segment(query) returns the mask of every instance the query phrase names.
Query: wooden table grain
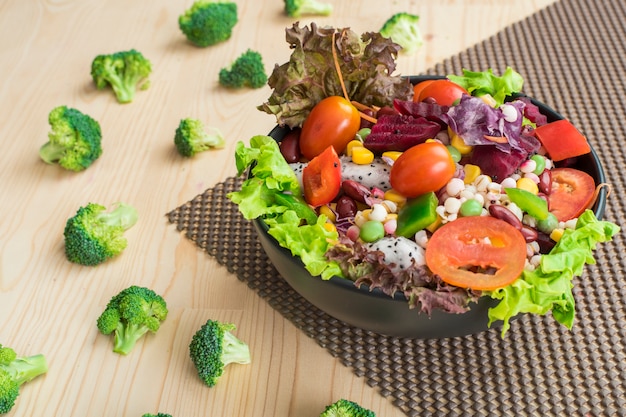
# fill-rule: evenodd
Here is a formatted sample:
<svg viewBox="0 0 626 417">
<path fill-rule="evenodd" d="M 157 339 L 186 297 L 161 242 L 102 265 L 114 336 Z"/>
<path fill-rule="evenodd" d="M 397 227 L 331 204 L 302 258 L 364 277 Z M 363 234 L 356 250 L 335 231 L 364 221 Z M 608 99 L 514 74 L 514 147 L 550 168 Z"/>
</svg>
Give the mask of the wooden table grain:
<svg viewBox="0 0 626 417">
<path fill-rule="evenodd" d="M 229 41 L 207 48 L 197 48 L 188 43 L 178 28 L 177 17 L 192 4 L 191 0 L 2 0 L 0 8 L 0 342 L 24 355 L 44 353 L 49 361 L 49 373 L 25 385 L 10 416 L 140 417 L 144 413 L 168 412 L 176 417 L 207 416 L 314 417 L 338 398 L 349 398 L 385 417 L 403 416 L 400 410 L 303 333 L 170 225 L 164 215 L 235 172 L 233 153 L 235 142 L 269 132 L 276 119 L 255 109 L 270 96 L 269 86 L 254 90 L 229 91 L 219 88 L 216 74 L 249 47 L 261 53 L 268 71 L 287 60 L 290 54 L 283 31 L 295 21 L 283 14 L 283 2 L 275 0 L 238 1 L 239 20 Z M 420 15 L 420 26 L 426 43 L 415 55 L 398 57 L 398 74 L 417 74 L 550 4 L 555 0 L 504 1 L 492 0 L 391 1 L 355 0 L 328 0 L 335 7 L 331 17 L 301 17 L 300 22 L 351 28 L 359 33 L 379 29 L 385 19 L 396 12 L 405 11 Z M 139 213 L 139 221 L 126 235 L 130 243 L 122 256 L 96 267 L 79 266 L 65 260 L 62 235 L 66 219 L 90 201 L 110 206 L 119 201 L 135 206 Z M 111 338 L 99 334 L 94 323 L 111 296 L 129 285 L 148 286 L 166 298 L 171 313 L 157 334 L 144 337 L 127 357 L 112 353 Z M 37 150 L 47 140 L 49 111 L 60 104 L 76 108 L 99 120 L 103 133 L 103 155 L 87 170 L 77 174 L 41 162 Z M 203 387 L 188 358 L 189 338 L 209 317 L 238 324 L 237 335 L 251 346 L 251 365 L 231 365 L 215 388 Z M 94 56 L 132 48 L 139 50 L 154 63 L 150 89 L 138 93 L 131 104 L 119 105 L 110 90 L 97 91 L 89 74 Z M 221 130 L 228 141 L 224 149 L 205 152 L 190 159 L 179 156 L 173 145 L 173 134 L 182 117 L 196 117 Z"/>
</svg>

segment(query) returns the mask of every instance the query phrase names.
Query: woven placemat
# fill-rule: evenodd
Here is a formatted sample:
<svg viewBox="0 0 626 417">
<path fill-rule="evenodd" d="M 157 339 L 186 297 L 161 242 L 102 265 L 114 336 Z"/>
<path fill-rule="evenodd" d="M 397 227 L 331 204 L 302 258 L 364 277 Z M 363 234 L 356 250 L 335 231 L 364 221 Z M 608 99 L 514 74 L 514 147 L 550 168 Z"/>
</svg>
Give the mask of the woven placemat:
<svg viewBox="0 0 626 417">
<path fill-rule="evenodd" d="M 251 223 L 244 220 L 225 194 L 239 189 L 242 179 L 231 177 L 167 214 L 169 221 L 200 247 L 261 296 L 275 309 L 386 397 L 409 416 L 445 415 L 514 416 L 603 416 L 626 415 L 626 291 L 624 284 L 624 242 L 622 234 L 596 251 L 597 264 L 589 266 L 576 284 L 577 321 L 571 331 L 557 324 L 552 317 L 525 316 L 514 322 L 504 340 L 497 329 L 466 337 L 437 340 L 415 340 L 383 336 L 346 325 L 313 307 L 282 280 L 263 252 Z M 626 79 L 626 7 L 623 0 L 561 0 L 429 70 L 433 74 L 460 73 L 463 68 L 478 70 L 493 68 L 497 74 L 510 65 L 523 75 L 526 82 L 524 91 L 558 110 L 585 133 L 600 156 L 613 189 L 605 214 L 606 219 L 622 225 L 625 213 L 621 195 L 624 189 L 624 134 Z"/>
</svg>

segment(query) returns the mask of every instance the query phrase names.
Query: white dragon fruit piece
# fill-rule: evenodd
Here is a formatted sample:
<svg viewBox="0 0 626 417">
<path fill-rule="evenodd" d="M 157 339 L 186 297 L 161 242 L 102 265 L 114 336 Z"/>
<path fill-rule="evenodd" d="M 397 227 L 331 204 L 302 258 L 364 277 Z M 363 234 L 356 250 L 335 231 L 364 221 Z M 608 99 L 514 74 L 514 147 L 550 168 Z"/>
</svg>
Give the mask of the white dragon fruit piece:
<svg viewBox="0 0 626 417">
<path fill-rule="evenodd" d="M 414 241 L 404 237 L 397 237 L 387 236 L 377 241 L 366 245 L 372 251 L 380 251 L 384 253 L 384 263 L 391 266 L 392 271 L 396 273 L 411 266 L 413 259 L 416 266 L 425 265 L 424 249 Z"/>
</svg>

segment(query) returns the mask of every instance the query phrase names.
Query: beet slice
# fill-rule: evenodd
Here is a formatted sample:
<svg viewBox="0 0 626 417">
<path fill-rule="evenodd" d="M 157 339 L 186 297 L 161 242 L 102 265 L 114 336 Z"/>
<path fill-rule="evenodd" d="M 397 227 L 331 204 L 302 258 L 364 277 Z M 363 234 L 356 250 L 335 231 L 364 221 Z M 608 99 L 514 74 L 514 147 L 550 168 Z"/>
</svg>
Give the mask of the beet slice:
<svg viewBox="0 0 626 417">
<path fill-rule="evenodd" d="M 372 127 L 371 132 L 364 140 L 364 147 L 375 153 L 379 154 L 386 151 L 405 151 L 411 147 L 424 142 L 428 139 L 434 138 L 441 129 L 440 124 L 422 117 L 415 117 L 408 115 L 392 114 L 379 116 L 376 124 Z"/>
</svg>

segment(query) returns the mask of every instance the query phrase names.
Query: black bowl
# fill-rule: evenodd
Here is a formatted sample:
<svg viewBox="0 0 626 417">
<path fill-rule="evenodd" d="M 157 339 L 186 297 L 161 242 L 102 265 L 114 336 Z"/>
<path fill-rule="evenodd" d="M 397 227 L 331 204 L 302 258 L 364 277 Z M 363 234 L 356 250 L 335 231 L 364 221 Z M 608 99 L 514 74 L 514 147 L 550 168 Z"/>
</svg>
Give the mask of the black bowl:
<svg viewBox="0 0 626 417">
<path fill-rule="evenodd" d="M 437 309 L 428 315 L 409 308 L 407 300 L 402 293 L 396 293 L 392 298 L 378 289 L 371 290 L 366 286 L 356 287 L 352 281 L 339 277 L 323 280 L 317 276 L 313 276 L 307 271 L 299 258 L 293 256 L 289 250 L 281 247 L 273 237 L 268 234 L 268 227 L 261 218 L 253 221 L 263 248 L 277 270 L 290 286 L 313 305 L 335 318 L 353 326 L 381 334 L 392 336 L 425 339 L 464 336 L 488 330 L 488 309 L 497 305 L 498 301 L 488 297 L 483 297 L 476 303 L 472 303 L 468 312 L 461 314 L 450 314 Z M 605 175 L 600 161 L 593 147 L 591 153 L 578 158 L 574 166 L 590 174 L 594 179 L 597 185 L 605 182 Z M 604 213 L 607 194 L 603 187 L 593 209 L 596 216 L 600 219 Z M 563 119 L 561 115 L 541 102 L 531 99 L 551 121 Z M 268 134 L 278 141 L 282 140 L 289 130 L 278 126 Z M 444 78 L 429 76 L 414 76 L 409 78 L 413 84 L 425 79 Z M 495 323 L 490 327 L 497 328 L 500 323 Z"/>
</svg>

